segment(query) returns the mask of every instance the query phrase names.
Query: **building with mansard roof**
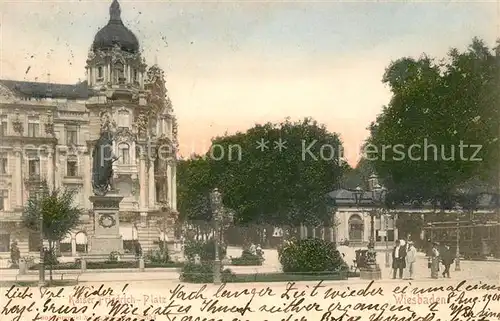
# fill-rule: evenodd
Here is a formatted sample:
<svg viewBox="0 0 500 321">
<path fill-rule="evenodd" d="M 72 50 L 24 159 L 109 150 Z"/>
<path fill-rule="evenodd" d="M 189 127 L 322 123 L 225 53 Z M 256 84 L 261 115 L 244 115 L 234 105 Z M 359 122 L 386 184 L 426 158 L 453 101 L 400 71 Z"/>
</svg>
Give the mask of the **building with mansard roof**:
<svg viewBox="0 0 500 321">
<path fill-rule="evenodd" d="M 21 220 L 22 210 L 32 190 L 36 188 L 41 180 L 46 180 L 51 188 L 71 188 L 77 191 L 76 203 L 86 209 L 82 225 L 61 241 L 60 250 L 63 256 L 79 256 L 89 250 L 88 240 L 92 235 L 95 227 L 89 198 L 92 194 L 91 180 L 92 162 L 91 150 L 100 133 L 103 122 L 107 122 L 115 133 L 114 150 L 119 159 L 114 165 L 114 181 L 119 192 L 124 198 L 120 205 L 120 217 L 119 226 L 125 249 L 131 251 L 133 241 L 138 239 L 144 251 L 157 247 L 160 242 L 171 244 L 173 240 L 173 226 L 176 210 L 176 124 L 171 103 L 168 98 L 162 69 L 156 65 L 148 67 L 140 53 L 138 39 L 122 22 L 119 1 L 114 0 L 109 8 L 109 23 L 98 31 L 91 45 L 86 65 L 87 80 L 74 85 L 6 80 L 0 80 L 0 256 L 5 262 L 10 256 L 9 247 L 15 240 L 23 256 L 37 254 L 39 247 L 39 236 L 22 227 Z"/>
</svg>

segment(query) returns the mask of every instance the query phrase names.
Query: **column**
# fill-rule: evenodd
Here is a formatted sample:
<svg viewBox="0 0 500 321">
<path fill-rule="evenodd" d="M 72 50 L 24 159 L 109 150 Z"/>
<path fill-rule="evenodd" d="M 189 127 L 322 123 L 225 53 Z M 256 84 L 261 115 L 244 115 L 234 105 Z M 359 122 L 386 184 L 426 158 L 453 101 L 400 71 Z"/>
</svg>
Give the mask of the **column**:
<svg viewBox="0 0 500 321">
<path fill-rule="evenodd" d="M 91 77 L 91 69 L 89 66 L 87 69 L 87 81 L 89 85 L 89 86 L 93 85 Z"/>
<path fill-rule="evenodd" d="M 396 227 L 396 224 L 398 216 L 396 213 L 394 216 L 393 224 L 394 234 L 394 240 L 398 240 L 399 239 L 398 230 Z"/>
<path fill-rule="evenodd" d="M 334 234 L 334 229 L 335 228 L 331 227 L 329 229 L 330 234 L 330 238 L 331 242 L 333 242 L 337 243 L 337 241 Z"/>
<path fill-rule="evenodd" d="M 72 257 L 73 257 L 77 256 L 76 245 L 76 239 L 75 235 L 72 235 L 71 240 L 71 247 Z"/>
<path fill-rule="evenodd" d="M 172 198 L 173 193 L 172 188 L 172 183 L 173 179 L 172 174 L 173 174 L 172 169 L 171 162 L 169 159 L 167 162 L 167 204 L 172 208 L 174 208 L 174 206 Z"/>
<path fill-rule="evenodd" d="M 16 151 L 15 153 L 16 167 L 15 175 L 16 197 L 16 206 L 19 207 L 23 207 L 23 181 L 22 174 L 23 170 L 22 165 L 22 158 L 23 156 L 21 151 Z"/>
<path fill-rule="evenodd" d="M 147 201 L 147 197 L 146 192 L 147 194 L 146 183 L 146 172 L 145 157 L 144 153 L 140 153 L 139 170 L 139 175 L 140 193 L 139 206 L 141 211 L 145 210 Z"/>
<path fill-rule="evenodd" d="M 47 155 L 47 184 L 50 190 L 51 188 L 51 191 L 54 187 L 54 175 L 53 156 L 53 152 L 54 151 L 50 150 Z"/>
<path fill-rule="evenodd" d="M 172 197 L 172 206 L 173 210 L 177 211 L 177 193 L 176 174 L 176 166 L 175 164 L 172 168 L 172 184 L 171 182 L 172 188 L 172 192 L 173 190 Z"/>
<path fill-rule="evenodd" d="M 156 195 L 155 190 L 154 168 L 154 158 L 151 157 L 149 161 L 149 167 L 148 178 L 149 182 L 148 187 L 149 205 L 150 209 L 155 207 L 155 199 Z"/>
<path fill-rule="evenodd" d="M 135 141 L 132 141 L 130 147 L 130 152 L 131 164 L 136 164 L 137 157 L 136 152 L 136 145 Z"/>
<path fill-rule="evenodd" d="M 84 188 L 83 192 L 84 196 L 84 206 L 87 208 L 91 208 L 91 206 L 89 198 L 92 192 L 91 179 L 92 181 L 91 173 L 90 158 L 90 154 L 88 153 L 84 153 L 83 156 L 82 164 L 83 170 L 82 174 L 84 181 Z"/>
</svg>

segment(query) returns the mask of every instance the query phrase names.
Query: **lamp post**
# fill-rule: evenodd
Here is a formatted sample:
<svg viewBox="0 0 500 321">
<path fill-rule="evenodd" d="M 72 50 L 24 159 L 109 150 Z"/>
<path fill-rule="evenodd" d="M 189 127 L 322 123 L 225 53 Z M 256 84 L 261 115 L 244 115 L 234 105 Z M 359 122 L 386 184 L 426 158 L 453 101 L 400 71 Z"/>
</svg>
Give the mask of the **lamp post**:
<svg viewBox="0 0 500 321">
<path fill-rule="evenodd" d="M 215 228 L 215 255 L 213 267 L 214 279 L 214 284 L 221 284 L 221 263 L 219 255 L 220 231 L 220 225 L 222 218 L 222 209 L 221 211 L 222 203 L 222 199 L 221 194 L 216 187 L 210 195 L 211 204 Z"/>
<path fill-rule="evenodd" d="M 377 216 L 376 208 L 372 208 L 370 211 L 370 238 L 367 251 L 366 258 L 366 268 L 360 271 L 360 277 L 363 279 L 381 279 L 381 272 L 379 267 L 376 262 L 375 239 L 375 230 L 374 221 L 376 214 Z M 372 192 L 372 205 L 377 206 L 380 204 L 385 196 L 385 189 L 377 185 L 379 187 L 374 188 Z M 359 187 L 357 187 L 354 192 L 356 204 L 358 206 L 362 205 L 364 191 Z"/>
<path fill-rule="evenodd" d="M 39 288 L 45 286 L 45 275 L 44 256 L 45 256 L 43 244 L 44 239 L 43 228 L 43 215 L 42 210 L 40 207 L 40 203 L 42 191 L 43 185 L 42 187 L 42 183 L 38 178 L 38 181 L 33 183 L 37 185 L 36 193 L 35 196 L 37 201 L 36 203 L 38 208 L 39 214 L 39 233 L 40 251 L 39 256 L 40 254 L 39 275 L 39 283 L 38 281 Z"/>
<path fill-rule="evenodd" d="M 460 265 L 460 214 L 462 209 L 463 208 L 458 205 L 457 204 L 456 211 L 457 211 L 456 216 L 456 245 L 455 264 L 455 271 L 459 271 L 461 270 Z"/>
</svg>

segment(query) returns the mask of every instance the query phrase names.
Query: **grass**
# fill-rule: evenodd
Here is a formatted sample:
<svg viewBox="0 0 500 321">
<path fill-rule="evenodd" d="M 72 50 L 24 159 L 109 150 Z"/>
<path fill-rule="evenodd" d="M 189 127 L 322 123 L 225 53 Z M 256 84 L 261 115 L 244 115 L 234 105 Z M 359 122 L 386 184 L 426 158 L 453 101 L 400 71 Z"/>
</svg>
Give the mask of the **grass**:
<svg viewBox="0 0 500 321">
<path fill-rule="evenodd" d="M 38 287 L 38 280 L 32 280 L 28 281 L 0 281 L 0 287 L 9 287 L 13 286 L 24 287 Z M 51 281 L 46 281 L 47 285 L 45 286 L 50 287 L 71 286 L 73 286 L 79 283 L 75 280 L 55 280 Z"/>
<path fill-rule="evenodd" d="M 112 269 L 135 268 L 139 268 L 139 263 L 136 261 L 121 261 L 117 262 L 86 262 L 86 267 L 88 270 L 97 269 Z M 183 263 L 175 262 L 161 263 L 145 262 L 145 268 L 179 268 L 183 266 Z M 59 270 L 77 270 L 81 269 L 81 263 L 60 263 L 52 266 L 52 270 L 56 271 Z M 37 264 L 30 267 L 30 270 L 38 270 L 39 265 Z M 48 264 L 45 268 L 49 268 Z"/>
</svg>

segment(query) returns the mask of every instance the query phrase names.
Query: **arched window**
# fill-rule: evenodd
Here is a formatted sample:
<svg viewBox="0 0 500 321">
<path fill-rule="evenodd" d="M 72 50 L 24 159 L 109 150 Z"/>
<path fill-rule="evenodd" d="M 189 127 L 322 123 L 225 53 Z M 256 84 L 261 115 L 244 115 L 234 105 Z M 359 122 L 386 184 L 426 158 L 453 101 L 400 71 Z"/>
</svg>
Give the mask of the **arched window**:
<svg viewBox="0 0 500 321">
<path fill-rule="evenodd" d="M 123 143 L 119 145 L 119 154 L 120 160 L 122 164 L 130 164 L 130 149 L 128 144 Z"/>
<path fill-rule="evenodd" d="M 124 83 L 125 79 L 124 76 L 124 66 L 121 62 L 117 62 L 114 66 L 114 82 L 117 83 Z"/>
<path fill-rule="evenodd" d="M 362 219 L 359 215 L 355 214 L 351 215 L 348 221 L 349 229 L 349 240 L 352 241 L 362 241 L 363 239 L 364 223 Z"/>
</svg>

